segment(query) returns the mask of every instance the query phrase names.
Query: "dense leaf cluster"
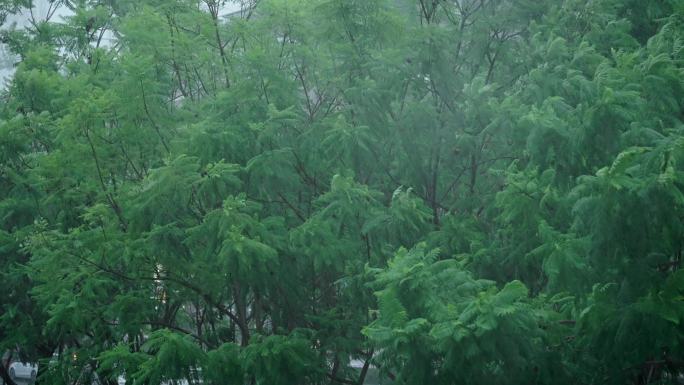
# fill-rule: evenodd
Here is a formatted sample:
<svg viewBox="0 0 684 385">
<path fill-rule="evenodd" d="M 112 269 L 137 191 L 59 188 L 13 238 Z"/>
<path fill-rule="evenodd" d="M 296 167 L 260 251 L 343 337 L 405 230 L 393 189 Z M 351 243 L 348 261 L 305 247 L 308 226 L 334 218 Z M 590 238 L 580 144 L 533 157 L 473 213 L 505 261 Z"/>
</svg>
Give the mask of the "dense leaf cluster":
<svg viewBox="0 0 684 385">
<path fill-rule="evenodd" d="M 154 385 L 184 380 L 192 384 L 363 384 L 373 370 L 385 384 L 618 384 L 677 383 L 684 374 L 684 23 L 684 5 L 678 0 L 242 0 L 242 11 L 224 18 L 224 0 L 49 0 L 48 14 L 58 6 L 70 9 L 64 20 L 31 14 L 27 29 L 2 29 L 2 41 L 17 57 L 16 70 L 0 100 L 0 349 L 40 362 L 40 384 L 114 383 L 122 375 L 128 383 Z M 0 3 L 0 17 L 27 10 L 31 0 Z"/>
</svg>

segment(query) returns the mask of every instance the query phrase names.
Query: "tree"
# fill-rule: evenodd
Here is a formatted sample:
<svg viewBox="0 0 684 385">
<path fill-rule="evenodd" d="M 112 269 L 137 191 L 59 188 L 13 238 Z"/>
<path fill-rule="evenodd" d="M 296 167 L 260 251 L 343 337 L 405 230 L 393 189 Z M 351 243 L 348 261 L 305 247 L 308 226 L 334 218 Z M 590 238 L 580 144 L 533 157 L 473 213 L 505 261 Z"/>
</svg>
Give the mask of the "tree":
<svg viewBox="0 0 684 385">
<path fill-rule="evenodd" d="M 404 384 L 517 383 L 673 383 L 684 371 L 682 243 L 682 137 L 684 8 L 677 2 L 478 0 L 241 0 L 242 11 L 224 18 L 226 1 L 58 1 L 72 13 L 62 21 L 52 19 L 2 31 L 2 40 L 20 60 L 0 104 L 0 270 L 7 293 L 0 301 L 0 351 L 19 348 L 24 359 L 40 362 L 39 383 L 72 384 L 95 380 L 113 384 L 120 375 L 130 383 L 155 384 L 185 380 L 191 383 L 272 384 L 363 384 L 372 367 L 386 380 Z M 27 4 L 16 2 L 0 7 L 0 14 L 26 10 Z M 350 367 L 351 360 L 364 362 L 360 371 Z"/>
</svg>

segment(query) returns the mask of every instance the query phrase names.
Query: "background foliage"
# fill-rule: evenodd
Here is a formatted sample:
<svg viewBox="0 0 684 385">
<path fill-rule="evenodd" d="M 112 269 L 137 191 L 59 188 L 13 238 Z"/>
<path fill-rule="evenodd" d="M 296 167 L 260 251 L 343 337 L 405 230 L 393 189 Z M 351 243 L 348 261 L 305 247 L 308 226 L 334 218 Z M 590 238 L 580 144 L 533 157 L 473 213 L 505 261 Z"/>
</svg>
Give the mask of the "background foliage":
<svg viewBox="0 0 684 385">
<path fill-rule="evenodd" d="M 279 0 L 243 1 L 243 12 L 223 18 L 223 0 L 49 1 L 73 11 L 64 21 L 36 19 L 27 29 L 4 28 L 1 39 L 18 57 L 16 71 L 0 101 L 0 351 L 19 348 L 23 360 L 40 360 L 39 384 L 77 384 L 96 378 L 112 385 L 120 375 L 129 383 L 150 384 L 181 380 L 217 384 L 362 384 L 372 365 L 385 381 L 401 384 L 619 384 L 676 383 L 684 373 L 684 274 L 681 269 L 684 225 L 684 5 L 676 0 Z M 30 6 L 30 1 L 0 3 L 2 17 Z M 350 367 L 351 359 L 365 362 L 361 370 Z"/>
</svg>

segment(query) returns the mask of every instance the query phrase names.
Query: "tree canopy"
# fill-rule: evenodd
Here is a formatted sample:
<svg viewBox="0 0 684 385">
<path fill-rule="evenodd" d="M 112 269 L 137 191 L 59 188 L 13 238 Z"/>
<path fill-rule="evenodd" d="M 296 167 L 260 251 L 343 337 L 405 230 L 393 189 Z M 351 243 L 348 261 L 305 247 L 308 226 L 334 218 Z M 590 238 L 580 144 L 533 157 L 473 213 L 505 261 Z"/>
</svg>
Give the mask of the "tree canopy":
<svg viewBox="0 0 684 385">
<path fill-rule="evenodd" d="M 0 351 L 16 350 L 23 360 L 40 362 L 39 384 L 117 383 L 156 385 L 184 380 L 192 384 L 363 384 L 371 367 L 385 384 L 635 384 L 680 383 L 684 369 L 684 2 L 671 0 L 240 0 L 241 11 L 225 16 L 226 0 L 48 0 L 50 12 L 65 6 L 70 12 L 64 19 L 33 17 L 27 28 L 3 27 L 0 38 L 18 60 L 0 103 Z M 32 8 L 32 0 L 1 1 L 0 18 Z M 0 375 L 11 383 L 4 365 Z"/>
</svg>

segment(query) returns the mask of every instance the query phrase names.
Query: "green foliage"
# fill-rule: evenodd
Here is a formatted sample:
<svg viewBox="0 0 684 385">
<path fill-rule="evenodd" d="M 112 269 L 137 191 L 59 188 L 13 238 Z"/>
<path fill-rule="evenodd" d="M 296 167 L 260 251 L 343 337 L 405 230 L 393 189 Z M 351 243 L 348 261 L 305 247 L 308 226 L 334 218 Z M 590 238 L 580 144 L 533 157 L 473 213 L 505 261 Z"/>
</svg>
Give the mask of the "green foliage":
<svg viewBox="0 0 684 385">
<path fill-rule="evenodd" d="M 390 262 L 387 270 L 377 271 L 373 286 L 378 290 L 379 317 L 365 329 L 365 334 L 383 350 L 376 360 L 390 367 L 401 368 L 396 380 L 402 383 L 480 383 L 490 381 L 512 381 L 516 383 L 552 381 L 550 377 L 539 375 L 537 365 L 550 359 L 543 343 L 543 334 L 538 324 L 544 320 L 544 312 L 534 310 L 528 300 L 528 290 L 520 281 L 512 281 L 498 291 L 493 282 L 475 279 L 455 260 L 437 260 L 435 252 L 425 252 L 422 245 L 409 251 L 402 248 Z M 478 361 L 483 365 L 471 365 Z"/>
<path fill-rule="evenodd" d="M 0 275 L 5 289 L 0 300 L 0 351 L 18 350 L 22 359 L 40 362 L 39 382 L 45 384 L 114 383 L 119 375 L 134 384 L 188 383 L 237 384 L 363 384 L 374 378 L 400 384 L 623 384 L 674 383 L 684 372 L 682 237 L 684 230 L 684 9 L 679 1 L 555 0 L 296 0 L 48 1 L 49 10 L 69 10 L 67 18 L 44 18 L 29 0 L 0 2 L 1 42 L 17 63 L 0 96 Z M 5 20 L 11 14 L 31 16 L 26 28 L 12 28 Z M 225 5 L 240 3 L 243 11 L 224 17 Z"/>
<path fill-rule="evenodd" d="M 250 346 L 246 348 L 242 357 L 242 361 L 247 373 L 255 378 L 255 384 L 276 384 L 274 385 L 315 382 L 321 373 L 320 359 L 311 347 L 309 340 L 295 336 L 289 337 L 276 335 L 256 339 Z"/>
</svg>

